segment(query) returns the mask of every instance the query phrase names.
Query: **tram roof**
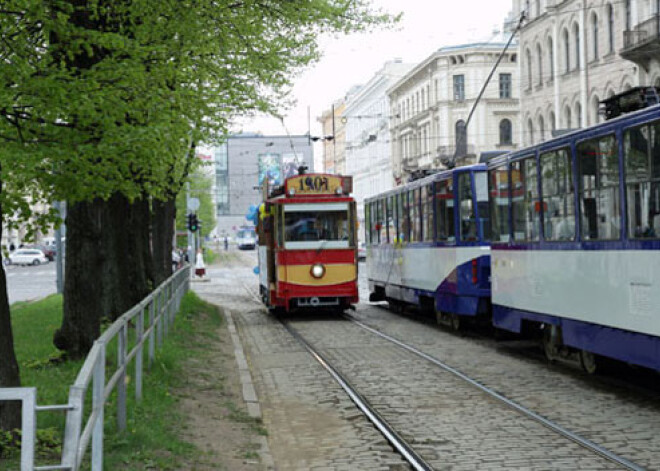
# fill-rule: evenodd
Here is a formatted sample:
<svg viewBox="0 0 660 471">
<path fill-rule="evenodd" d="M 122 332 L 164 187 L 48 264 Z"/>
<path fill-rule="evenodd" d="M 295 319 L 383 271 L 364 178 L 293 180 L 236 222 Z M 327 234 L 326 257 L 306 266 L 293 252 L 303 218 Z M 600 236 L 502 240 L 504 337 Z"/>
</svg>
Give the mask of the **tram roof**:
<svg viewBox="0 0 660 471">
<path fill-rule="evenodd" d="M 446 169 L 425 177 L 394 188 L 373 196 L 364 199 L 367 202 L 386 197 L 421 187 L 436 181 L 445 180 L 455 173 L 459 173 L 475 171 L 483 171 L 487 170 L 486 164 L 481 163 L 457 167 L 451 169 Z"/>
</svg>

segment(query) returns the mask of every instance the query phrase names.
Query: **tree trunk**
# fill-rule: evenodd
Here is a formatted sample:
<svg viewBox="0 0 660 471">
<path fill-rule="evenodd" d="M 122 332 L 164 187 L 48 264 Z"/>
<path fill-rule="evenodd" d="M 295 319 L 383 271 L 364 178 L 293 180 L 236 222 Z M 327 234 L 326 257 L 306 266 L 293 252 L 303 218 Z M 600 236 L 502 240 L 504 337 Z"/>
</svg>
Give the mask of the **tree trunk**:
<svg viewBox="0 0 660 471">
<path fill-rule="evenodd" d="M 176 209 L 175 198 L 168 201 L 152 200 L 152 226 L 151 237 L 152 255 L 154 270 L 154 281 L 155 287 L 159 285 L 171 275 L 173 270 L 172 259 L 172 247 L 175 227 Z"/>
<path fill-rule="evenodd" d="M 5 387 L 20 387 L 20 377 L 18 365 L 14 350 L 13 333 L 12 334 L 10 311 L 8 302 L 6 278 L 4 269 L 0 268 L 0 384 L 0 388 Z M 0 402 L 0 430 L 8 431 L 14 429 L 20 429 L 21 425 L 21 407 L 20 402 L 12 401 L 10 402 Z M 0 239 L 2 235 L 2 226 L 0 223 Z M 0 443 L 0 456 L 2 453 L 2 446 Z M 2 213 L 0 208 L 0 217 Z"/>
<path fill-rule="evenodd" d="M 152 267 L 149 242 L 150 217 L 148 200 L 141 199 L 131 203 L 121 194 L 115 193 L 108 202 L 108 209 L 106 229 L 106 242 L 109 253 L 109 269 L 103 273 L 108 277 L 102 281 L 110 288 L 108 302 L 110 309 L 106 312 L 110 320 L 115 319 L 146 297 L 151 290 L 152 280 Z"/>
<path fill-rule="evenodd" d="M 73 358 L 85 357 L 100 334 L 100 325 L 104 310 L 104 292 L 106 288 L 103 282 L 106 269 L 106 253 L 103 244 L 103 223 L 105 208 L 105 203 L 98 198 L 90 202 L 82 202 L 68 205 L 66 220 L 67 234 L 64 293 L 64 309 L 62 325 L 54 334 L 54 343 L 57 348 L 65 351 Z"/>
</svg>

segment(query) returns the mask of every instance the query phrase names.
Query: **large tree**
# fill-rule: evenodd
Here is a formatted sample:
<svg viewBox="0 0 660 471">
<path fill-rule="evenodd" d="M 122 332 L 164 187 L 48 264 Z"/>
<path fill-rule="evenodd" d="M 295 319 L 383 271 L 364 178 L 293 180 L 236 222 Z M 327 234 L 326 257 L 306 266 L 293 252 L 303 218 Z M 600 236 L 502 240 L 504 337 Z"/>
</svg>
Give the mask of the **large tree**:
<svg viewBox="0 0 660 471">
<path fill-rule="evenodd" d="M 162 241 L 149 247 L 149 230 L 168 224 L 165 220 L 153 225 L 154 213 L 173 217 L 173 201 L 184 180 L 196 165 L 189 151 L 191 142 L 214 143 L 236 115 L 252 111 L 280 112 L 296 72 L 319 57 L 318 34 L 358 31 L 393 20 L 390 16 L 373 11 L 366 0 L 238 0 L 3 0 L 0 10 L 0 127 L 2 179 L 33 183 L 36 197 L 67 201 L 67 250 L 63 324 L 55 338 L 57 345 L 74 356 L 84 355 L 99 333 L 101 317 L 117 315 L 162 277 L 164 250 Z M 18 202 L 31 201 L 19 193 L 3 192 L 0 198 L 3 210 L 15 210 Z M 4 280 L 0 278 L 0 290 L 6 291 Z M 164 212 L 160 203 L 170 205 Z"/>
</svg>

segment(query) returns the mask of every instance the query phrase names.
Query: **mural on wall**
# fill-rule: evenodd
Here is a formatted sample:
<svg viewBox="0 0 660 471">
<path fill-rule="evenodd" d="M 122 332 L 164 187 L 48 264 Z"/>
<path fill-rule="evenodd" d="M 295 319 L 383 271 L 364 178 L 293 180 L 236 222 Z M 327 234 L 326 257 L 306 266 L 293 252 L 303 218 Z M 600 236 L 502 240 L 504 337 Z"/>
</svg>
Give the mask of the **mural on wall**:
<svg viewBox="0 0 660 471">
<path fill-rule="evenodd" d="M 281 175 L 280 160 L 280 154 L 270 153 L 265 154 L 258 154 L 258 184 L 262 185 L 264 179 L 267 179 L 269 186 L 277 185 L 281 185 L 283 180 Z"/>
</svg>

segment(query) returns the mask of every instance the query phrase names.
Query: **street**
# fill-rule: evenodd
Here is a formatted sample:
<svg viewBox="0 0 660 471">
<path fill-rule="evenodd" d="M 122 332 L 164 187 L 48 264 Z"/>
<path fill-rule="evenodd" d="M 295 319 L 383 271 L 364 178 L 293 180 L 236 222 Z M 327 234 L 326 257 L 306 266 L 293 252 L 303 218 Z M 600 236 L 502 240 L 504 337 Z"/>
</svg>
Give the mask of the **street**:
<svg viewBox="0 0 660 471">
<path fill-rule="evenodd" d="M 36 266 L 27 266 L 9 265 L 4 267 L 7 280 L 7 288 L 9 304 L 21 301 L 29 301 L 39 299 L 47 296 L 56 292 L 56 265 L 53 261 L 47 264 Z"/>
</svg>

